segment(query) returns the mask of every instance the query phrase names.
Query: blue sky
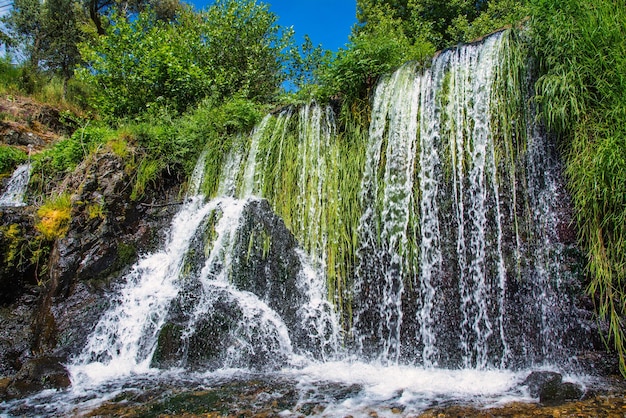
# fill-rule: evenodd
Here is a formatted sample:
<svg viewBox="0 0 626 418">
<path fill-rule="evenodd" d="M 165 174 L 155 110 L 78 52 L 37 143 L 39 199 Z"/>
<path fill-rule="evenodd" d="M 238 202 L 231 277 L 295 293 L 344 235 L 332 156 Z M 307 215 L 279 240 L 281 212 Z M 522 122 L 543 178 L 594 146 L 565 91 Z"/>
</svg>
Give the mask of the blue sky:
<svg viewBox="0 0 626 418">
<path fill-rule="evenodd" d="M 297 42 L 301 42 L 305 34 L 309 35 L 314 45 L 322 44 L 325 49 L 336 51 L 347 43 L 351 28 L 356 22 L 356 0 L 266 0 L 262 2 L 271 6 L 270 10 L 279 17 L 279 25 L 285 27 L 294 27 Z M 203 9 L 212 4 L 213 0 L 185 0 L 191 3 L 199 10 Z"/>
</svg>

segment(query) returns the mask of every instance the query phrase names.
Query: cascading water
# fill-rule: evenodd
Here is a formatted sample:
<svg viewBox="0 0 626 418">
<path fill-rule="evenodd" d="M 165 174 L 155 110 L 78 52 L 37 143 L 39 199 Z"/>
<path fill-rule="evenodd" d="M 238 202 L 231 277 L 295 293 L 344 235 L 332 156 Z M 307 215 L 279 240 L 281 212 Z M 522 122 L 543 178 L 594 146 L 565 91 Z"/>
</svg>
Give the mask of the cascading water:
<svg viewBox="0 0 626 418">
<path fill-rule="evenodd" d="M 5 206 L 21 206 L 25 205 L 24 200 L 28 183 L 30 179 L 31 165 L 30 163 L 20 165 L 16 168 L 8 182 L 5 190 L 0 197 L 0 207 Z"/>
<path fill-rule="evenodd" d="M 380 344 L 380 357 L 397 363 L 400 352 L 400 334 L 403 315 L 402 311 L 403 277 L 407 255 L 409 213 L 413 199 L 413 183 L 415 164 L 418 101 L 421 84 L 421 79 L 414 77 L 414 65 L 408 65 L 388 79 L 381 82 L 375 94 L 373 110 L 374 117 L 370 126 L 370 137 L 367 152 L 367 163 L 362 184 L 362 197 L 365 209 L 359 230 L 362 237 L 360 264 L 358 271 L 357 294 L 361 294 L 362 303 L 355 316 L 355 335 L 361 351 L 372 352 L 372 344 Z M 383 177 L 379 178 L 378 171 L 383 154 L 386 160 Z M 380 272 L 385 278 L 379 283 L 375 272 Z M 382 202 L 378 203 L 378 197 L 382 195 Z"/>
<path fill-rule="evenodd" d="M 523 138 L 500 137 L 491 126 L 495 111 L 501 104 L 502 75 L 499 71 L 508 34 L 498 33 L 478 43 L 444 51 L 434 59 L 430 68 L 422 70 L 410 63 L 380 83 L 375 93 L 362 195 L 364 210 L 360 227 L 359 267 L 357 271 L 354 331 L 361 350 L 371 356 L 393 363 L 400 361 L 427 366 L 486 368 L 537 364 L 555 360 L 555 353 L 563 354 L 564 347 L 556 336 L 563 332 L 571 307 L 556 302 L 557 289 L 549 277 L 565 276 L 568 270 L 560 265 L 554 253 L 560 245 L 554 234 L 559 220 L 555 200 L 558 165 L 537 165 L 545 148 L 541 136 L 529 134 L 528 152 L 515 155 L 501 145 L 506 141 L 519 141 Z M 540 330 L 529 339 L 514 321 L 517 316 L 536 323 Z M 512 298 L 514 287 L 525 287 L 529 298 L 520 303 Z M 510 180 L 508 163 L 518 164 L 519 179 Z M 533 213 L 515 203 L 522 201 L 534 209 Z M 523 112 L 524 103 L 508 103 Z M 537 248 L 519 247 L 522 241 Z M 505 246 L 505 236 L 515 244 Z M 532 233 L 522 236 L 521 228 Z M 511 182 L 517 186 L 511 190 L 507 186 Z M 520 276 L 519 265 L 526 270 Z"/>
<path fill-rule="evenodd" d="M 206 152 L 201 155 L 189 185 L 187 199 L 173 221 L 163 250 L 142 257 L 127 275 L 84 348 L 70 365 L 75 391 L 119 378 L 123 387 L 134 374 L 154 376 L 156 369 L 168 379 L 183 379 L 185 371 L 201 372 L 188 378 L 202 387 L 221 384 L 213 376 L 232 376 L 231 368 L 291 382 L 299 394 L 291 412 L 305 411 L 308 404 L 323 405 L 326 415 L 355 415 L 398 408 L 411 415 L 443 399 L 495 401 L 502 396 L 528 400 L 527 392 L 519 386 L 530 367 L 554 364 L 564 368 L 581 332 L 566 290 L 578 279 L 564 262 L 576 248 L 558 235 L 569 216 L 555 147 L 532 122 L 524 129 L 525 120 L 534 120 L 525 92 L 511 100 L 507 94 L 516 89 L 527 92 L 523 77 L 507 77 L 511 33 L 501 31 L 477 43 L 442 51 L 426 68 L 410 62 L 380 81 L 373 95 L 369 130 L 362 135 L 338 131 L 332 109 L 314 103 L 265 117 L 249 136 L 239 135 L 222 158 L 221 178 L 208 180 L 216 184 L 217 197 L 208 201 L 201 194 Z"/>
<path fill-rule="evenodd" d="M 236 164 L 243 161 L 241 143 L 235 143 L 224 164 L 219 189 L 223 195 L 207 202 L 201 195 L 191 195 L 173 221 L 168 240 L 163 250 L 142 258 L 126 277 L 126 281 L 112 305 L 99 322 L 81 354 L 75 358 L 71 367 L 75 387 L 134 373 L 146 373 L 153 367 L 227 368 L 232 367 L 259 368 L 274 367 L 296 361 L 301 354 L 308 353 L 314 358 L 336 351 L 338 331 L 330 305 L 325 299 L 323 282 L 308 263 L 308 257 L 295 248 L 295 243 L 266 203 L 250 195 L 254 188 L 256 156 L 258 149 L 258 136 L 263 134 L 268 118 L 254 131 L 245 164 Z M 192 194 L 201 188 L 201 172 L 207 156 L 204 152 L 199 159 L 189 187 Z M 248 277 L 258 263 L 271 277 Z M 255 241 L 260 235 L 263 240 L 261 261 L 254 256 Z M 269 279 L 278 280 L 294 289 L 292 293 L 278 287 Z M 266 258 L 275 261 L 275 251 L 282 251 L 281 259 L 272 265 L 263 264 Z M 281 300 L 281 294 L 293 297 L 298 304 L 287 306 L 293 300 Z M 232 197 L 239 184 L 242 198 Z M 219 342 L 209 340 L 217 337 Z"/>
</svg>

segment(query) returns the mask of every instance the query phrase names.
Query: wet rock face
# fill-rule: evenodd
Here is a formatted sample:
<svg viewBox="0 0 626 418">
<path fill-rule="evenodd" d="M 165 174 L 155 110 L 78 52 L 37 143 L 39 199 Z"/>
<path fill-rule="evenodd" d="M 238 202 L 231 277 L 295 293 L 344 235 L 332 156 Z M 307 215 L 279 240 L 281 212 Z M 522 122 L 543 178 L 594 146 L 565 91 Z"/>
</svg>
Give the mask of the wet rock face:
<svg viewBox="0 0 626 418">
<path fill-rule="evenodd" d="M 47 389 L 56 389 L 67 388 L 71 385 L 69 374 L 65 368 L 61 363 L 62 359 L 54 357 L 41 357 L 29 360 L 21 369 L 7 388 L 6 393 L 9 398 L 20 397 Z"/>
<path fill-rule="evenodd" d="M 124 170 L 124 162 L 112 153 L 97 154 L 92 161 L 84 163 L 60 187 L 65 190 L 76 190 L 72 197 L 72 221 L 67 235 L 56 241 L 51 253 L 49 269 L 51 282 L 55 288 L 55 295 L 69 296 L 74 283 L 85 280 L 103 279 L 108 277 L 134 261 L 138 250 L 155 245 L 159 237 L 151 234 L 162 229 L 157 226 L 162 221 L 168 222 L 175 211 L 175 207 L 163 207 L 155 208 L 130 201 L 129 197 L 132 180 Z"/>
<path fill-rule="evenodd" d="M 170 319 L 163 327 L 160 332 L 156 349 L 152 359 L 152 366 L 160 368 L 183 367 L 191 369 L 212 370 L 222 367 L 226 358 L 226 351 L 229 346 L 235 343 L 235 333 L 238 323 L 242 317 L 242 312 L 226 291 L 217 296 L 209 311 L 204 313 L 201 318 L 192 324 L 189 318 L 185 318 L 186 314 L 175 307 Z"/>
<path fill-rule="evenodd" d="M 3 207 L 0 211 L 0 306 L 7 306 L 20 298 L 28 286 L 37 285 L 35 266 L 31 261 L 34 249 L 29 243 L 35 235 L 34 224 L 34 209 L 30 207 L 19 207 L 15 208 Z"/>
<path fill-rule="evenodd" d="M 109 299 L 105 288 L 94 287 L 81 282 L 76 284 L 70 296 L 66 298 L 56 298 L 50 307 L 50 317 L 54 320 L 56 331 L 54 345 L 51 349 L 54 355 L 67 360 L 73 355 L 80 352 L 85 345 L 89 336 L 93 331 L 100 317 L 109 307 Z"/>
<path fill-rule="evenodd" d="M 0 257 L 3 261 L 0 267 L 0 377 L 8 382 L 0 396 L 21 396 L 35 390 L 62 386 L 61 371 L 51 367 L 34 367 L 40 359 L 54 357 L 63 362 L 80 350 L 102 314 L 108 306 L 106 294 L 122 271 L 132 264 L 139 252 L 146 251 L 158 245 L 178 205 L 168 203 L 177 201 L 179 182 L 164 180 L 163 190 L 154 191 L 145 198 L 157 203 L 132 202 L 130 198 L 132 179 L 125 173 L 122 159 L 109 152 L 97 154 L 80 166 L 64 180 L 58 189 L 72 194 L 72 210 L 70 227 L 66 236 L 52 243 L 47 257 L 45 252 L 36 262 L 31 258 L 36 235 L 34 225 L 35 207 L 0 208 Z M 29 379 L 48 383 L 38 389 Z"/>
<path fill-rule="evenodd" d="M 285 225 L 281 218 L 274 214 L 267 200 L 252 200 L 246 205 L 234 248 L 230 277 L 233 284 L 239 289 L 251 292 L 269 305 L 285 322 L 289 329 L 295 329 L 297 308 L 301 306 L 305 297 L 298 288 L 296 281 L 302 267 L 296 251 L 297 245 L 295 238 Z"/>
<path fill-rule="evenodd" d="M 12 306 L 4 307 L 0 308 L 0 377 L 5 376 L 13 376 L 19 371 L 30 356 L 30 346 L 32 338 L 32 334 L 30 323 L 33 312 L 37 307 L 37 296 L 33 294 L 25 294 Z"/>
<path fill-rule="evenodd" d="M 206 260 L 205 248 L 213 237 L 215 225 L 220 215 L 211 214 L 204 223 L 204 230 L 192 240 L 181 278 L 183 285 L 178 295 L 170 305 L 167 324 L 161 329 L 152 365 L 159 368 L 182 367 L 197 370 L 211 370 L 228 365 L 234 367 L 249 367 L 255 369 L 266 369 L 283 365 L 286 358 L 281 357 L 280 338 L 273 329 L 266 329 L 254 319 L 246 317 L 245 309 L 234 290 L 216 287 L 205 291 L 199 277 Z M 305 339 L 305 330 L 298 330 L 297 311 L 305 297 L 296 282 L 302 266 L 296 250 L 297 246 L 295 239 L 279 217 L 274 214 L 266 200 L 250 200 L 243 209 L 241 220 L 233 237 L 232 256 L 229 266 L 214 267 L 221 272 L 223 268 L 230 268 L 225 273 L 236 290 L 252 293 L 279 315 L 289 330 L 291 340 L 297 344 Z"/>
</svg>

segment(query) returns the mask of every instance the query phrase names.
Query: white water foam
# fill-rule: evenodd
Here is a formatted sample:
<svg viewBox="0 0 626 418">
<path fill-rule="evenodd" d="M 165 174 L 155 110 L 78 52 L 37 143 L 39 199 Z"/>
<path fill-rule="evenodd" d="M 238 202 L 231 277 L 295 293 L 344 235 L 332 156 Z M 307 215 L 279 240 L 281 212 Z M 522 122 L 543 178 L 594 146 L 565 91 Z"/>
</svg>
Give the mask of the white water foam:
<svg viewBox="0 0 626 418">
<path fill-rule="evenodd" d="M 197 197 L 188 201 L 174 219 L 167 242 L 162 250 L 141 258 L 126 277 L 125 283 L 111 303 L 111 307 L 99 321 L 81 354 L 74 359 L 69 367 L 74 387 L 79 387 L 83 384 L 99 384 L 114 377 L 127 376 L 134 373 L 145 373 L 149 371 L 152 352 L 157 335 L 165 319 L 169 302 L 179 293 L 175 282 L 180 273 L 187 248 L 195 231 L 207 214 L 215 208 L 215 203 L 205 204 L 202 198 Z"/>
<path fill-rule="evenodd" d="M 344 399 L 330 400 L 320 416 L 371 416 L 372 412 L 376 412 L 378 416 L 409 416 L 420 413 L 429 407 L 451 403 L 465 403 L 480 406 L 491 406 L 505 398 L 509 401 L 534 401 L 519 386 L 529 372 L 516 372 L 505 370 L 484 370 L 466 369 L 456 370 L 425 368 L 396 365 L 392 366 L 356 361 L 343 361 L 313 364 L 297 370 L 289 370 L 285 372 L 298 381 L 298 386 L 301 393 L 305 394 L 300 403 L 320 401 L 320 386 L 338 384 L 342 387 L 353 387 L 353 393 Z"/>
</svg>

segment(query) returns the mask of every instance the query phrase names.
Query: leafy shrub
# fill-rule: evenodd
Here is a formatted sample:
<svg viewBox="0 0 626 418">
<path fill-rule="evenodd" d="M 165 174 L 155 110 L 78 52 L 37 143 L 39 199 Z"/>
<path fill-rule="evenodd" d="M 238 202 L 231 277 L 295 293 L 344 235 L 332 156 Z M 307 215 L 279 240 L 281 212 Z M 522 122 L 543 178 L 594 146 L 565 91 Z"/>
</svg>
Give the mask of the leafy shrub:
<svg viewBox="0 0 626 418">
<path fill-rule="evenodd" d="M 69 138 L 63 139 L 57 142 L 50 148 L 38 154 L 33 157 L 35 171 L 42 170 L 48 172 L 49 174 L 71 172 L 88 155 L 96 148 L 104 144 L 110 139 L 116 135 L 115 131 L 109 128 L 102 126 L 89 126 L 78 130 Z"/>
<path fill-rule="evenodd" d="M 375 23 L 351 36 L 351 41 L 347 49 L 340 49 L 330 66 L 323 70 L 320 78 L 323 85 L 321 95 L 326 98 L 338 95 L 342 95 L 349 101 L 359 98 L 366 98 L 380 76 L 388 73 L 405 62 L 411 60 L 422 60 L 434 53 L 434 46 L 427 41 L 421 39 L 414 43 L 410 41 L 401 29 L 401 22 L 388 17 L 381 11 Z"/>
<path fill-rule="evenodd" d="M 23 162 L 27 159 L 26 153 L 17 148 L 10 146 L 0 145 L 0 175 L 4 175 L 9 174 L 14 170 L 17 165 Z"/>
<path fill-rule="evenodd" d="M 283 78 L 281 50 L 286 46 L 292 32 L 284 32 L 276 24 L 277 18 L 266 5 L 253 1 L 217 0 L 206 12 L 196 13 L 187 8 L 180 11 L 175 21 L 165 22 L 158 19 L 154 11 L 148 9 L 129 20 L 121 14 L 112 15 L 108 32 L 91 43 L 82 45 L 82 53 L 87 65 L 77 71 L 78 78 L 94 88 L 94 107 L 112 121 L 126 117 L 134 118 L 154 108 L 163 108 L 173 114 L 181 114 L 195 106 L 208 96 L 221 100 L 241 92 L 248 98 L 269 99 L 277 92 Z"/>
<path fill-rule="evenodd" d="M 0 91 L 5 92 L 10 91 L 14 91 L 19 89 L 20 77 L 20 71 L 19 67 L 14 64 L 10 55 L 6 55 L 2 58 L 0 58 Z"/>
</svg>

